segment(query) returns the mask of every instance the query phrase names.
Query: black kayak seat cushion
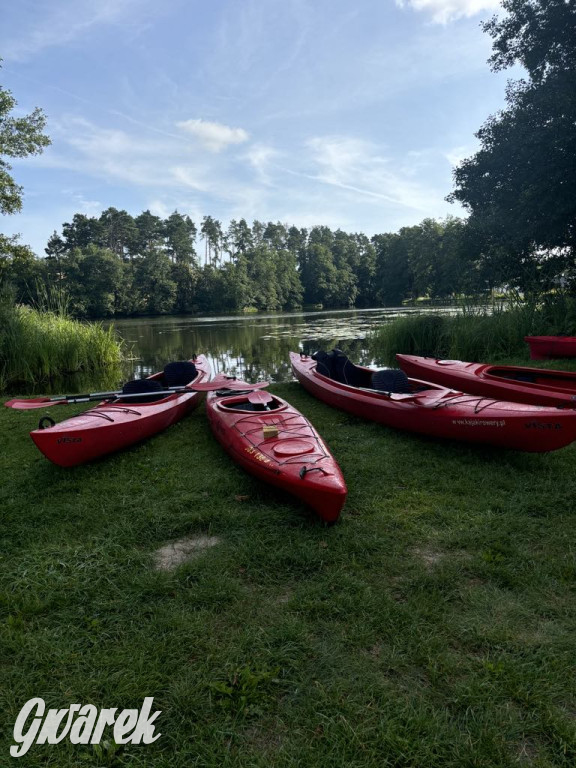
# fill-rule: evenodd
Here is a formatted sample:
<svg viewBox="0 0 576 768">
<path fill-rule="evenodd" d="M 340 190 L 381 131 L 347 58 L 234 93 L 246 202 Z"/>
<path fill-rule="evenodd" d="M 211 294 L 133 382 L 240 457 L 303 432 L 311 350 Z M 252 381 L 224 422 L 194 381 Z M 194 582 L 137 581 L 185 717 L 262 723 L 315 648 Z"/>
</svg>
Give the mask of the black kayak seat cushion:
<svg viewBox="0 0 576 768">
<path fill-rule="evenodd" d="M 331 352 L 319 351 L 313 354 L 312 357 L 317 363 L 316 369 L 318 373 L 339 382 L 354 387 L 370 387 L 371 372 L 363 369 L 353 364 L 345 354 L 340 350 L 335 348 Z"/>
<path fill-rule="evenodd" d="M 316 361 L 316 369 L 318 373 L 328 378 L 333 378 L 332 373 L 332 359 L 328 353 L 322 350 L 320 350 L 310 356 Z"/>
<path fill-rule="evenodd" d="M 153 393 L 163 391 L 164 387 L 161 382 L 153 379 L 144 378 L 144 379 L 132 380 L 125 383 L 122 388 L 122 394 L 128 395 L 142 394 L 142 398 L 129 398 L 123 401 L 120 396 L 119 401 L 129 403 L 150 403 L 164 398 L 166 395 L 153 394 Z"/>
<path fill-rule="evenodd" d="M 371 384 L 372 388 L 384 392 L 400 394 L 408 394 L 412 392 L 410 382 L 405 372 L 400 369 L 383 369 L 385 370 L 375 371 L 372 375 L 372 380 Z"/>
<path fill-rule="evenodd" d="M 197 375 L 197 370 L 195 365 L 189 361 L 176 361 L 167 364 L 164 369 L 164 382 L 167 387 L 172 387 L 185 386 L 191 382 Z"/>
</svg>

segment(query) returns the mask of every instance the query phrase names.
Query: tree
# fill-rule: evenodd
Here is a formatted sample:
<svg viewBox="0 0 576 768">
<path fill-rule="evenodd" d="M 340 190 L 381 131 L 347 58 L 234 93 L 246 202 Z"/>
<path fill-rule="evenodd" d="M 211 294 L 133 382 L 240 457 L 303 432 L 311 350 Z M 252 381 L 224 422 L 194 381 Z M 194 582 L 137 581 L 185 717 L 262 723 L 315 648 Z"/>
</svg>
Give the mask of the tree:
<svg viewBox="0 0 576 768">
<path fill-rule="evenodd" d="M 226 238 L 229 253 L 231 257 L 235 257 L 237 253 L 244 254 L 252 246 L 252 232 L 245 219 L 236 220 L 232 219 L 229 225 Z"/>
<path fill-rule="evenodd" d="M 103 241 L 104 235 L 103 223 L 94 217 L 89 217 L 83 214 L 74 214 L 72 222 L 63 224 L 62 229 L 62 235 L 64 242 L 63 246 L 55 231 L 49 242 L 46 250 L 47 254 L 51 256 L 58 252 L 69 251 L 75 248 L 83 249 L 91 245 L 101 245 Z"/>
<path fill-rule="evenodd" d="M 174 307 L 177 294 L 177 288 L 172 275 L 171 263 L 167 255 L 156 250 L 151 250 L 144 256 L 136 261 L 134 267 L 134 287 L 139 299 L 140 311 L 149 314 L 169 314 Z"/>
<path fill-rule="evenodd" d="M 21 158 L 31 155 L 40 154 L 51 142 L 48 136 L 43 133 L 46 123 L 46 119 L 41 109 L 36 108 L 28 115 L 17 118 L 11 115 L 17 103 L 10 91 L 0 87 L 0 214 L 14 214 L 22 209 L 22 187 L 17 185 L 10 173 L 11 167 L 4 157 Z"/>
<path fill-rule="evenodd" d="M 412 294 L 413 288 L 413 277 L 409 266 L 407 241 L 401 234 L 404 230 L 397 234 L 386 233 L 373 236 L 372 240 L 376 253 L 375 289 L 377 300 L 386 306 L 400 306 L 403 300 Z"/>
<path fill-rule="evenodd" d="M 132 244 L 132 249 L 131 256 L 141 256 L 151 249 L 161 249 L 164 243 L 164 221 L 159 217 L 146 210 L 134 219 L 136 230 L 136 235 Z"/>
<path fill-rule="evenodd" d="M 573 265 L 576 242 L 576 130 L 576 3 L 563 0 L 504 0 L 503 7 L 509 15 L 502 19 L 494 18 L 483 26 L 494 40 L 494 52 L 490 62 L 494 71 L 519 63 L 527 69 L 528 79 L 508 83 L 506 95 L 507 108 L 486 121 L 477 134 L 482 146 L 477 154 L 461 163 L 454 173 L 455 189 L 448 199 L 460 201 L 471 212 L 470 225 L 486 233 L 485 241 L 491 249 L 509 255 L 510 270 L 503 278 L 523 281 L 526 289 L 548 274 L 548 283 L 554 279 L 552 263 L 560 273 Z"/>
<path fill-rule="evenodd" d="M 330 250 L 325 244 L 313 243 L 308 248 L 307 258 L 301 269 L 301 278 L 304 291 L 304 301 L 309 304 L 322 304 L 328 307 L 337 306 L 340 292 L 340 286 L 338 280 L 339 273 Z"/>
<path fill-rule="evenodd" d="M 188 265 L 194 263 L 196 255 L 194 246 L 194 242 L 196 237 L 196 226 L 187 215 L 183 215 L 175 211 L 164 221 L 164 232 L 167 242 L 167 251 L 169 256 L 174 263 L 180 263 Z"/>
<path fill-rule="evenodd" d="M 102 228 L 101 240 L 100 244 L 122 258 L 127 255 L 131 256 L 134 250 L 134 245 L 137 239 L 138 231 L 133 217 L 124 210 L 118 210 L 114 207 L 110 207 L 101 214 L 99 221 Z"/>
<path fill-rule="evenodd" d="M 0 234 L 0 294 L 5 294 L 7 290 L 17 302 L 26 302 L 33 301 L 37 298 L 36 291 L 39 282 L 43 282 L 44 274 L 44 264 L 39 260 L 35 258 L 33 253 L 29 247 L 18 242 L 18 236 L 8 237 Z"/>
<path fill-rule="evenodd" d="M 117 296 L 121 290 L 123 271 L 122 261 L 117 256 L 109 250 L 100 248 L 95 245 L 89 245 L 82 254 L 79 263 L 79 276 L 85 301 L 84 307 L 86 316 L 92 318 L 97 318 L 113 316 L 117 309 Z"/>
<path fill-rule="evenodd" d="M 494 71 L 502 70 L 518 63 L 526 68 L 533 83 L 540 83 L 550 76 L 563 71 L 573 71 L 576 66 L 576 9 L 572 0 L 503 0 L 502 6 L 508 15 L 501 19 L 495 16 L 481 26 L 494 40 L 494 52 L 489 61 Z"/>
<path fill-rule="evenodd" d="M 223 235 L 220 221 L 219 221 L 208 215 L 203 217 L 202 224 L 200 230 L 202 239 L 205 239 L 205 264 L 212 263 L 215 265 L 218 263 L 222 246 Z"/>
</svg>

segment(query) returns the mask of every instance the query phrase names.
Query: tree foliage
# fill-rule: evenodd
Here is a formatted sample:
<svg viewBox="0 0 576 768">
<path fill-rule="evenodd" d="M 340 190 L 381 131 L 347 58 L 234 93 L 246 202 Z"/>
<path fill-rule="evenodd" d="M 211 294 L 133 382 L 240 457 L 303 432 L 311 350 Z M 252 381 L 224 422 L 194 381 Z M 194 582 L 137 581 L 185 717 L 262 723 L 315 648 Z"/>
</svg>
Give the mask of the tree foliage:
<svg viewBox="0 0 576 768">
<path fill-rule="evenodd" d="M 18 104 L 10 91 L 0 86 L 0 214 L 12 214 L 21 210 L 22 204 L 22 188 L 15 181 L 10 172 L 12 167 L 5 158 L 21 158 L 41 153 L 50 143 L 49 137 L 43 133 L 46 122 L 45 116 L 40 108 L 36 108 L 28 115 L 21 117 L 15 117 L 12 113 Z"/>
<path fill-rule="evenodd" d="M 455 170 L 455 189 L 449 199 L 460 201 L 471 212 L 470 225 L 481 236 L 485 259 L 490 262 L 497 253 L 509 266 L 502 277 L 526 290 L 549 285 L 563 272 L 565 277 L 572 273 L 576 246 L 576 43 L 576 3 L 563 0 L 504 0 L 503 7 L 508 14 L 502 19 L 494 18 L 483 26 L 494 40 L 494 52 L 490 61 L 494 71 L 519 64 L 526 67 L 528 78 L 509 82 L 506 93 L 506 109 L 490 117 L 477 133 L 481 146 L 479 151 Z"/>
</svg>

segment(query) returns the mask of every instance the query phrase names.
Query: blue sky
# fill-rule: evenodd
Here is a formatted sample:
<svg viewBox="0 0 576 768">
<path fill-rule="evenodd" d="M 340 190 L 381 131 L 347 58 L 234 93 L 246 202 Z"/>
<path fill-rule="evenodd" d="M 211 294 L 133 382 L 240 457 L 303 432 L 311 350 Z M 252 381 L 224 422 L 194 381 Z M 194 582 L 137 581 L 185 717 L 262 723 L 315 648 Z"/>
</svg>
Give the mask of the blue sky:
<svg viewBox="0 0 576 768">
<path fill-rule="evenodd" d="M 452 188 L 452 165 L 476 150 L 474 134 L 486 118 L 504 105 L 505 74 L 491 73 L 486 62 L 492 43 L 478 25 L 499 9 L 494 0 L 212 0 L 22 0 L 4 5 L 0 35 L 0 83 L 14 93 L 20 114 L 41 106 L 48 117 L 47 131 L 54 143 L 42 155 L 13 162 L 13 175 L 24 188 L 23 213 L 0 220 L 0 232 L 17 233 L 42 256 L 48 236 L 78 213 L 97 216 L 110 205 L 136 215 L 147 209 L 163 217 L 178 209 L 199 224 L 203 215 L 216 216 L 226 227 L 231 218 L 268 220 L 308 227 L 318 224 L 371 235 L 418 223 L 424 218 L 463 214 L 461 209 L 443 200 Z"/>
</svg>

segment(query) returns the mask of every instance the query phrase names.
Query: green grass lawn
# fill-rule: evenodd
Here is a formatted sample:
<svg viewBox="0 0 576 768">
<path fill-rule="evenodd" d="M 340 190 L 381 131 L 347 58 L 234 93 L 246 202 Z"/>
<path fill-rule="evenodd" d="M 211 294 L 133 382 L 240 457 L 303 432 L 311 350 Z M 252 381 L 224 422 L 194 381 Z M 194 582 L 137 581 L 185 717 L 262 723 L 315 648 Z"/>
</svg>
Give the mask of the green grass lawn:
<svg viewBox="0 0 576 768">
<path fill-rule="evenodd" d="M 2 440 L 0 498 L 1 524 L 0 643 L 1 765 L 9 765 L 14 721 L 26 700 L 40 696 L 54 709 L 93 702 L 97 707 L 139 708 L 145 696 L 153 696 L 161 738 L 152 745 L 126 746 L 34 745 L 18 766 L 153 766 L 157 768 L 244 766 L 449 767 L 574 766 L 576 759 L 576 674 L 575 445 L 548 455 L 524 454 L 427 439 L 366 422 L 317 402 L 294 383 L 271 387 L 312 419 L 340 463 L 350 491 L 340 523 L 325 528 L 302 504 L 259 482 L 238 469 L 211 436 L 203 409 L 143 445 L 86 466 L 66 470 L 52 465 L 37 450 L 27 434 L 45 411 L 18 412 L 0 407 Z M 155 551 L 169 541 L 205 535 L 219 541 L 173 572 L 154 569 Z M 70 405 L 45 412 L 60 420 L 79 408 Z"/>
</svg>

